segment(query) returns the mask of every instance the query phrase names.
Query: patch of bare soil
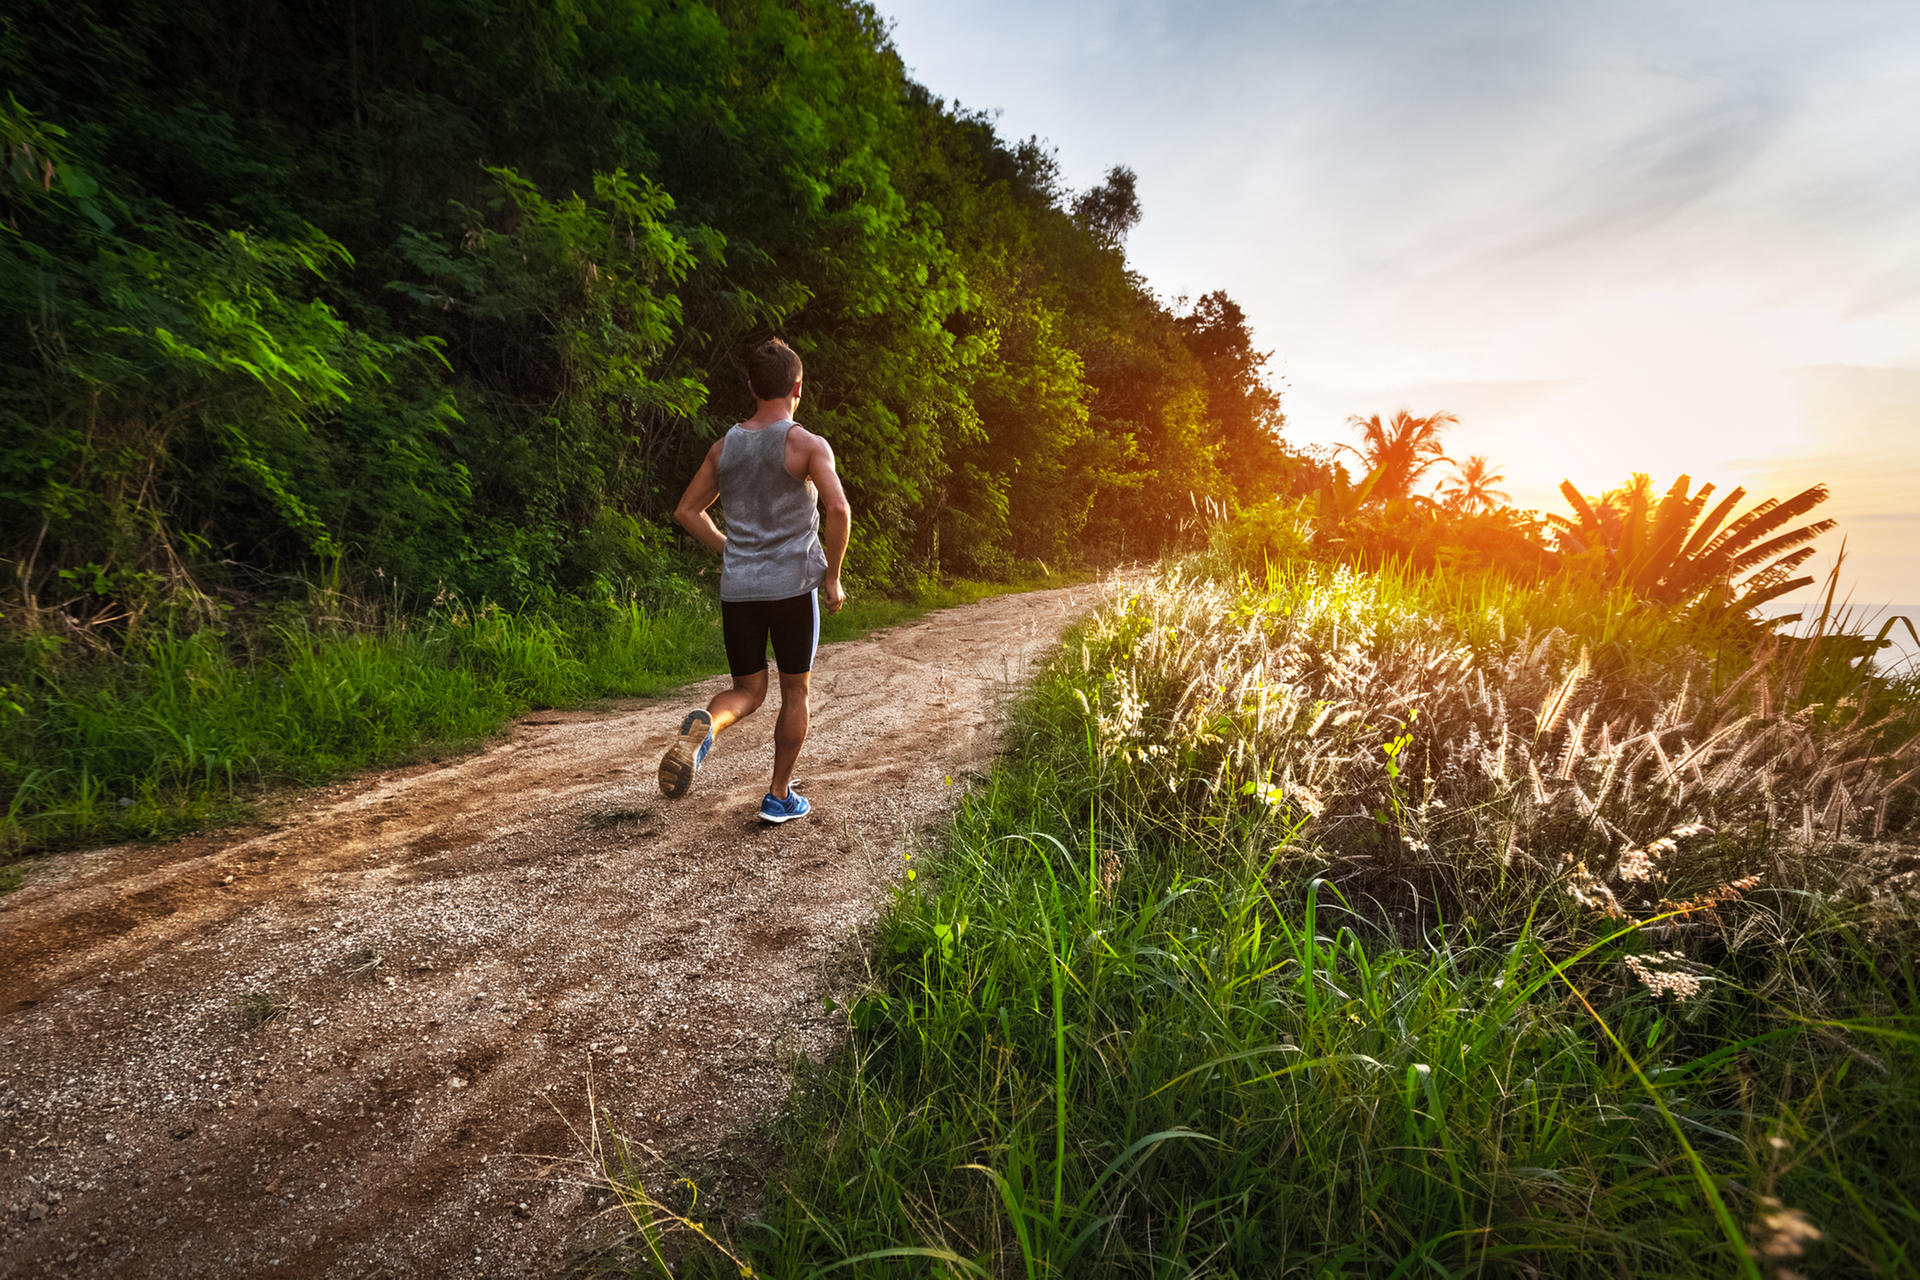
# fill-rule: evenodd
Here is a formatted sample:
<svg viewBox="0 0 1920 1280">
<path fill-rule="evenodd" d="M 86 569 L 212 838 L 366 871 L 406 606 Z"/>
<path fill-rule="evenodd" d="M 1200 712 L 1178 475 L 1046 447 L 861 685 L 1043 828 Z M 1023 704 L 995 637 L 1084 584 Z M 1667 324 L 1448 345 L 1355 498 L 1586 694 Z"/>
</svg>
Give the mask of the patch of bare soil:
<svg viewBox="0 0 1920 1280">
<path fill-rule="evenodd" d="M 1004 696 L 1095 594 L 1088 588 L 992 598 L 821 653 L 811 734 L 799 771 L 816 816 L 775 828 L 754 818 L 771 760 L 772 704 L 724 736 L 684 801 L 660 799 L 654 772 L 681 712 L 724 686 L 723 679 L 605 713 L 535 713 L 482 755 L 389 771 L 300 797 L 276 824 L 156 846 L 124 846 L 48 859 L 0 908 L 0 1276 L 527 1276 L 559 1273 L 620 1230 L 577 1174 L 590 1103 L 668 1167 L 751 1188 L 771 1157 L 766 1128 L 782 1107 L 794 1054 L 825 1055 L 840 1033 L 822 1000 L 859 982 L 859 935 L 900 873 L 902 840 L 947 810 L 965 774 L 990 759 Z"/>
</svg>

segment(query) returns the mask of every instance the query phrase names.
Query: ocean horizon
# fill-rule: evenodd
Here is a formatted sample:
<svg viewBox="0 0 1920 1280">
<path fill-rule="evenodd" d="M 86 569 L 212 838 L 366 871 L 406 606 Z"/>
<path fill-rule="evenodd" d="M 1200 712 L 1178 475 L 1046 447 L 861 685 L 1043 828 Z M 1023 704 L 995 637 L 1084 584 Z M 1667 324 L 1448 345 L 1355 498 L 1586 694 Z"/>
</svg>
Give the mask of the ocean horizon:
<svg viewBox="0 0 1920 1280">
<path fill-rule="evenodd" d="M 1844 606 L 1845 618 L 1850 630 L 1872 635 L 1890 618 L 1906 617 L 1916 630 L 1920 630 L 1920 603 L 1871 605 L 1858 602 Z M 1889 646 L 1876 655 L 1875 662 L 1881 671 L 1891 674 L 1920 674 L 1920 647 L 1906 627 L 1897 623 L 1888 635 Z M 1772 601 L 1759 610 L 1764 616 L 1777 617 L 1798 612 L 1804 615 L 1802 620 L 1786 629 L 1790 634 L 1801 630 L 1818 611 L 1819 601 L 1808 599 Z"/>
</svg>

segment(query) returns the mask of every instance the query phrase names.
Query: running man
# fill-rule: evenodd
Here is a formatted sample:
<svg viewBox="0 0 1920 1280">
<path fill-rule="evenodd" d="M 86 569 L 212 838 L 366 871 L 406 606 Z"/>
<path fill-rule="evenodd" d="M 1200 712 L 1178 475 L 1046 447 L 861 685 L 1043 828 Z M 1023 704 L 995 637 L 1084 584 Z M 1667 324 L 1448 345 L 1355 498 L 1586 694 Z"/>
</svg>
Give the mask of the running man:
<svg viewBox="0 0 1920 1280">
<path fill-rule="evenodd" d="M 846 600 L 839 576 L 850 533 L 851 513 L 828 442 L 795 423 L 792 415 L 801 397 L 803 368 L 799 355 L 783 341 L 774 338 L 755 347 L 747 356 L 748 381 L 758 408 L 711 447 L 675 510 L 676 520 L 700 542 L 723 556 L 720 592 L 723 635 L 733 687 L 686 716 L 658 771 L 661 792 L 673 800 L 684 796 L 719 734 L 761 706 L 768 692 L 767 649 L 770 640 L 779 670 L 782 703 L 775 726 L 772 782 L 758 812 L 765 822 L 782 823 L 808 815 L 811 804 L 791 786 L 792 774 L 809 726 L 810 673 L 818 641 L 820 609 L 836 613 Z M 723 506 L 728 532 L 721 533 L 708 511 L 717 498 Z M 820 531 L 819 503 L 826 506 L 824 546 Z"/>
</svg>

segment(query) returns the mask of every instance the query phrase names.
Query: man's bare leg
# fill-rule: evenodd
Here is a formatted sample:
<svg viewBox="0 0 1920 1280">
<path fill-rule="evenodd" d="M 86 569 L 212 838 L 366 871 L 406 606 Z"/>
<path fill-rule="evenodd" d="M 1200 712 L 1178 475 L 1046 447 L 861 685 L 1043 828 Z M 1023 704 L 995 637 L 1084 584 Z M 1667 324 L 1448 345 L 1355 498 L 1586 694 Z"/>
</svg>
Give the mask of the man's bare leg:
<svg viewBox="0 0 1920 1280">
<path fill-rule="evenodd" d="M 696 710 L 687 715 L 659 767 L 659 789 L 668 799 L 679 799 L 687 793 L 699 766 L 720 732 L 753 712 L 763 703 L 768 685 L 768 675 L 764 668 L 759 672 L 733 678 L 733 687 L 716 696 L 705 711 Z"/>
<path fill-rule="evenodd" d="M 727 727 L 751 714 L 762 705 L 768 690 L 769 679 L 767 669 L 747 675 L 733 677 L 733 687 L 715 696 L 710 702 L 707 709 L 712 721 L 711 732 L 717 737 Z"/>
<path fill-rule="evenodd" d="M 810 724 L 809 696 L 810 692 L 810 672 L 791 674 L 781 672 L 780 679 L 782 701 L 774 732 L 774 766 L 770 791 L 777 799 L 787 798 L 792 775 Z"/>
</svg>

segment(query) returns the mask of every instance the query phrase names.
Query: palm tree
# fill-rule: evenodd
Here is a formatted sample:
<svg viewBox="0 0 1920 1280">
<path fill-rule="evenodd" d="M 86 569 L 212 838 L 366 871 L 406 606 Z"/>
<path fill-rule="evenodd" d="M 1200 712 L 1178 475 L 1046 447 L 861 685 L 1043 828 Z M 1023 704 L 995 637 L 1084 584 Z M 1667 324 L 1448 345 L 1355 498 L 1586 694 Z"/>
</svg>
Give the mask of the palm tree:
<svg viewBox="0 0 1920 1280">
<path fill-rule="evenodd" d="M 1812 578 L 1788 576 L 1815 553 L 1807 544 L 1835 526 L 1830 519 L 1787 528 L 1829 497 L 1825 485 L 1815 485 L 1785 501 L 1768 499 L 1728 522 L 1747 491 L 1738 487 L 1701 516 L 1716 487 L 1709 483 L 1690 493 L 1691 478 L 1682 474 L 1655 505 L 1649 479 L 1638 474 L 1628 485 L 1591 501 L 1567 480 L 1560 487 L 1575 513 L 1572 519 L 1552 513 L 1546 517 L 1556 530 L 1562 549 L 1573 553 L 1596 552 L 1604 562 L 1606 578 L 1655 603 L 1682 603 L 1714 598 L 1729 611 L 1743 612 L 1811 583 Z"/>
<path fill-rule="evenodd" d="M 1450 413 L 1437 413 L 1417 418 L 1402 408 L 1385 425 L 1377 414 L 1364 419 L 1355 414 L 1347 422 L 1361 433 L 1362 446 L 1342 445 L 1342 449 L 1358 456 L 1374 479 L 1370 494 L 1387 499 L 1408 497 L 1415 483 L 1432 467 L 1449 460 L 1441 448 L 1440 437 L 1446 427 L 1457 424 L 1458 418 Z"/>
<path fill-rule="evenodd" d="M 1607 490 L 1596 499 L 1591 500 L 1595 516 L 1613 541 L 1617 541 L 1622 525 L 1632 511 L 1642 509 L 1652 510 L 1658 497 L 1649 473 L 1633 472 L 1623 485 Z"/>
<path fill-rule="evenodd" d="M 1497 486 L 1504 481 L 1504 475 L 1493 467 L 1485 455 L 1472 455 L 1463 463 L 1451 460 L 1455 473 L 1454 479 L 1441 483 L 1435 494 L 1445 506 L 1454 511 L 1469 512 L 1483 507 L 1490 508 L 1508 504 L 1510 496 Z"/>
</svg>

